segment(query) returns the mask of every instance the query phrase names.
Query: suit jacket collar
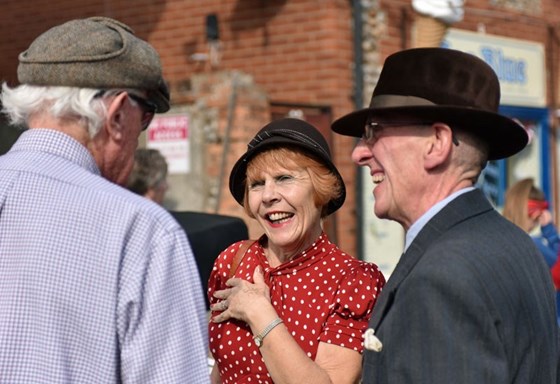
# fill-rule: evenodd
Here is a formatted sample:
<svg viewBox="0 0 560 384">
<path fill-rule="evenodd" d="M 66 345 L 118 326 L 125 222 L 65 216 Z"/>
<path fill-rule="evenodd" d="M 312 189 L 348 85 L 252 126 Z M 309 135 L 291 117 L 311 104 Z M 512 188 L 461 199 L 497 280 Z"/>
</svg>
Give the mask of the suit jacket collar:
<svg viewBox="0 0 560 384">
<path fill-rule="evenodd" d="M 397 289 L 402 282 L 414 268 L 430 245 L 446 231 L 458 223 L 472 217 L 493 209 L 492 206 L 480 190 L 476 189 L 475 190 L 462 194 L 452 201 L 431 219 L 426 224 L 416 237 L 407 250 L 401 257 L 395 269 L 383 289 L 375 305 L 370 323 L 370 328 L 377 330 L 390 307 L 391 307 Z"/>
</svg>

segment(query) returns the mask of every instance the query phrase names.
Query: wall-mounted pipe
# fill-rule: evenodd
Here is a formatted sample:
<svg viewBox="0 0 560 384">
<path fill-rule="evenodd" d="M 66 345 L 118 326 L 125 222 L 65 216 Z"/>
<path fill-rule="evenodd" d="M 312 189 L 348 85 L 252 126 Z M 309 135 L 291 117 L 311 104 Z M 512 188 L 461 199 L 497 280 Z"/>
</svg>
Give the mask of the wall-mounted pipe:
<svg viewBox="0 0 560 384">
<path fill-rule="evenodd" d="M 363 9 L 361 0 L 352 0 L 352 7 L 354 31 L 353 43 L 354 49 L 354 72 L 353 70 L 354 84 L 353 100 L 356 109 L 363 109 L 364 70 L 363 72 Z M 356 226 L 356 241 L 357 257 L 362 260 L 364 259 L 363 217 L 362 190 L 362 184 L 361 169 L 357 167 L 355 178 L 355 193 L 356 217 L 357 221 Z"/>
</svg>

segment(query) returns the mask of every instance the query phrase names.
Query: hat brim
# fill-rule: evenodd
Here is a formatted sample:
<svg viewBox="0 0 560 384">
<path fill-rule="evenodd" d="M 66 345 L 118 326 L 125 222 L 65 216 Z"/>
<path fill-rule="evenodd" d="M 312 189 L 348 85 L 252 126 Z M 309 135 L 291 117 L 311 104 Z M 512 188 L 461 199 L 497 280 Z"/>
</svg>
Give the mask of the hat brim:
<svg viewBox="0 0 560 384">
<path fill-rule="evenodd" d="M 157 106 L 157 113 L 164 113 L 168 111 L 169 111 L 170 107 L 169 98 L 164 95 L 161 92 L 157 91 L 151 93 L 150 96 L 151 101 Z"/>
<path fill-rule="evenodd" d="M 162 81 L 159 86 L 157 90 L 152 91 L 148 92 L 148 96 L 151 101 L 156 104 L 157 108 L 157 113 L 162 113 L 167 112 L 170 108 L 170 98 L 169 89 L 165 81 Z"/>
<path fill-rule="evenodd" d="M 366 122 L 369 117 L 397 117 L 401 119 L 405 116 L 409 118 L 415 118 L 419 120 L 433 122 L 441 122 L 449 124 L 453 129 L 453 124 L 479 137 L 487 143 L 489 148 L 488 160 L 495 160 L 505 158 L 515 154 L 524 148 L 528 142 L 528 134 L 524 128 L 510 118 L 491 112 L 469 108 L 450 106 L 426 106 L 415 106 L 380 108 L 367 108 L 350 113 L 336 120 L 332 125 L 333 131 L 343 135 L 358 137 L 362 136 Z"/>
<path fill-rule="evenodd" d="M 244 202 L 247 165 L 254 156 L 266 150 L 276 147 L 282 147 L 291 146 L 298 147 L 306 151 L 310 157 L 317 158 L 331 170 L 339 180 L 341 188 L 341 195 L 336 199 L 332 199 L 327 205 L 326 213 L 329 215 L 339 209 L 345 201 L 346 192 L 344 182 L 339 172 L 330 159 L 317 154 L 316 148 L 299 141 L 292 140 L 288 138 L 279 136 L 275 136 L 269 138 L 256 147 L 248 150 L 234 165 L 230 174 L 229 185 L 230 191 L 237 202 L 243 207 Z"/>
</svg>

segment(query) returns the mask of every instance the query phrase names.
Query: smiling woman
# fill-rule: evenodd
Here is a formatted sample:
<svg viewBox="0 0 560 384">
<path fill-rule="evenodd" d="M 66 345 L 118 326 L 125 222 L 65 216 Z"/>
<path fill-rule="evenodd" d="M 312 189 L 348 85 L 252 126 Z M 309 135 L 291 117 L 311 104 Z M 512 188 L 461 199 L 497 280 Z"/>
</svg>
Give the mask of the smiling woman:
<svg viewBox="0 0 560 384">
<path fill-rule="evenodd" d="M 246 251 L 232 277 L 231 267 L 242 246 L 242 242 L 233 244 L 218 256 L 209 283 L 209 298 L 212 311 L 212 320 L 209 326 L 210 348 L 216 362 L 212 372 L 213 383 L 282 382 L 352 383 L 359 381 L 363 338 L 372 309 L 385 280 L 376 265 L 360 261 L 346 254 L 330 241 L 322 229 L 322 219 L 339 209 L 346 197 L 343 179 L 332 162 L 328 145 L 318 130 L 304 121 L 295 119 L 282 119 L 270 123 L 258 132 L 248 146 L 247 152 L 235 163 L 230 176 L 230 191 L 249 216 L 256 219 L 265 234 Z"/>
<path fill-rule="evenodd" d="M 312 157 L 307 153 L 296 146 L 284 147 L 274 148 L 256 155 L 251 160 L 250 165 L 247 169 L 247 183 L 250 187 L 246 189 L 243 205 L 247 214 L 251 217 L 254 217 L 248 204 L 249 191 L 254 191 L 257 187 L 259 183 L 259 178 L 269 169 L 271 164 L 283 164 L 278 167 L 277 184 L 282 185 L 289 185 L 298 180 L 304 179 L 309 181 L 312 185 L 314 202 L 317 207 L 327 207 L 329 202 L 332 200 L 340 199 L 344 191 L 344 184 L 340 182 L 337 176 L 327 168 L 318 160 Z M 322 210 L 321 217 L 326 217 L 328 214 L 328 210 Z"/>
</svg>

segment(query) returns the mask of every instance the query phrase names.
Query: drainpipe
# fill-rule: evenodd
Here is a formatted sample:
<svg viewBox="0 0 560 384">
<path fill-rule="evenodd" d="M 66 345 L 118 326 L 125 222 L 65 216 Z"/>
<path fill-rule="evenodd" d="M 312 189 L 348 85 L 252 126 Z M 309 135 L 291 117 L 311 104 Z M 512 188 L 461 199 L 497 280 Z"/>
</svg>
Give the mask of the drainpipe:
<svg viewBox="0 0 560 384">
<path fill-rule="evenodd" d="M 221 204 L 223 183 L 225 174 L 227 159 L 229 153 L 230 139 L 233 122 L 237 100 L 238 74 L 234 71 L 231 81 L 231 94 L 228 102 L 227 119 L 227 124 L 225 128 L 223 148 L 219 177 L 217 195 L 214 213 L 219 213 Z"/>
<path fill-rule="evenodd" d="M 552 198 L 551 198 L 554 208 L 554 217 L 556 224 L 559 220 L 560 206 L 559 192 L 558 177 L 559 170 L 557 165 L 558 161 L 558 156 L 557 141 L 560 117 L 557 97 L 558 93 L 557 82 L 557 70 L 556 66 L 558 53 L 558 47 L 560 44 L 555 26 L 548 24 L 547 44 L 547 62 L 546 66 L 550 81 L 551 99 L 550 108 L 553 112 L 550 121 L 550 128 L 549 133 L 550 143 L 551 158 L 549 162 L 552 166 Z"/>
<path fill-rule="evenodd" d="M 363 108 L 363 91 L 364 87 L 363 82 L 364 77 L 363 68 L 363 9 L 361 0 L 352 0 L 352 9 L 354 29 L 354 71 L 353 75 L 354 79 L 354 93 L 353 97 L 355 109 L 359 109 Z M 362 176 L 361 167 L 356 167 L 355 199 L 357 220 L 356 237 L 357 257 L 362 261 L 365 257 L 363 230 L 364 226 L 363 219 L 362 188 Z"/>
</svg>

